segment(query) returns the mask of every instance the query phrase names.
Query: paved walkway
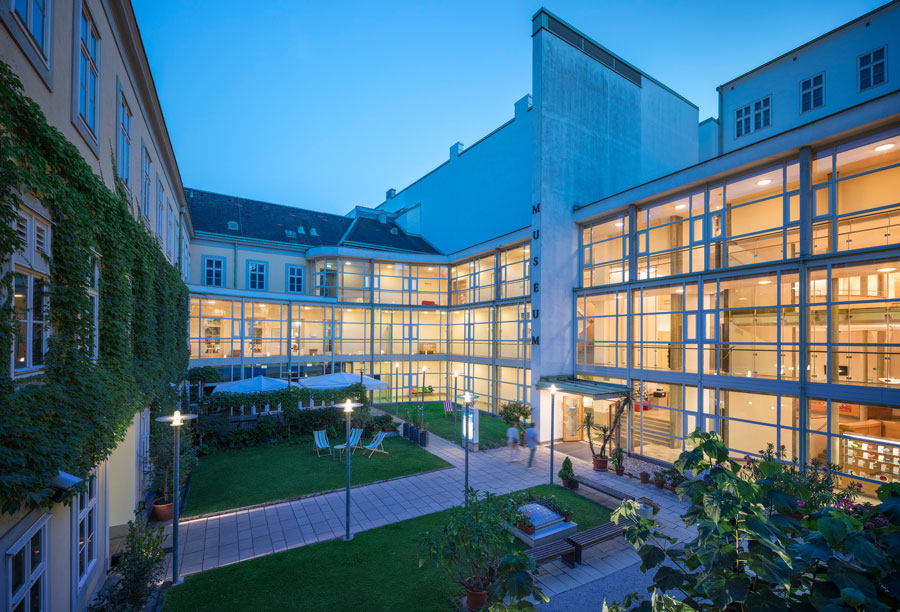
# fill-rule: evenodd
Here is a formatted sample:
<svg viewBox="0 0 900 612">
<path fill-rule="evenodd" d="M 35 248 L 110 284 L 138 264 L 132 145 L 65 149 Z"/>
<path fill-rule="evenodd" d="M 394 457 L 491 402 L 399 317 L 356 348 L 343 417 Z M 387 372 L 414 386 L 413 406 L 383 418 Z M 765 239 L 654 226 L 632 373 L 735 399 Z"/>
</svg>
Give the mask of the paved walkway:
<svg viewBox="0 0 900 612">
<path fill-rule="evenodd" d="M 277 552 L 343 536 L 345 531 L 345 493 L 338 492 L 181 522 L 179 549 L 182 576 Z M 432 434 L 428 450 L 452 464 L 453 468 L 353 488 L 351 496 L 351 532 L 357 532 L 443 510 L 463 503 L 464 449 Z M 549 482 L 549 447 L 538 447 L 533 469 L 526 469 L 527 450 L 523 449 L 515 461 L 510 463 L 507 447 L 470 454 L 470 486 L 476 489 L 501 494 Z M 540 567 L 539 582 L 549 596 L 598 580 L 638 560 L 637 553 L 621 538 L 590 548 L 585 554 L 584 565 L 571 570 L 558 560 Z M 582 477 L 633 496 L 647 496 L 659 502 L 662 509 L 657 518 L 668 533 L 680 539 L 692 533 L 683 527 L 678 517 L 685 507 L 674 495 L 627 478 L 593 472 L 588 462 L 573 457 L 574 470 Z M 554 464 L 557 471 L 564 457 L 557 452 Z M 167 567 L 167 576 L 171 579 L 171 567 Z"/>
</svg>

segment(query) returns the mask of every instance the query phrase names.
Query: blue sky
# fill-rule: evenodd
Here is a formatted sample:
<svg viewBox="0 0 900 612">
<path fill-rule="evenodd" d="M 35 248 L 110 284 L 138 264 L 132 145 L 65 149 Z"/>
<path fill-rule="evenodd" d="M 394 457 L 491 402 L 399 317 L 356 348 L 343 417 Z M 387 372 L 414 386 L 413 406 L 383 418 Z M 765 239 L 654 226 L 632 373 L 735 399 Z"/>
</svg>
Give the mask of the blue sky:
<svg viewBox="0 0 900 612">
<path fill-rule="evenodd" d="M 376 206 L 391 186 L 399 190 L 447 159 L 449 147 L 456 141 L 471 144 L 513 116 L 513 102 L 531 90 L 531 17 L 542 4 L 517 0 L 433 2 L 392 2 L 185 0 L 132 0 L 185 186 L 343 214 L 356 205 Z M 543 6 L 699 106 L 701 119 L 717 114 L 716 86 L 786 51 L 885 3 L 865 0 L 813 0 L 734 2 L 651 0 L 587 1 L 547 0 Z"/>
</svg>

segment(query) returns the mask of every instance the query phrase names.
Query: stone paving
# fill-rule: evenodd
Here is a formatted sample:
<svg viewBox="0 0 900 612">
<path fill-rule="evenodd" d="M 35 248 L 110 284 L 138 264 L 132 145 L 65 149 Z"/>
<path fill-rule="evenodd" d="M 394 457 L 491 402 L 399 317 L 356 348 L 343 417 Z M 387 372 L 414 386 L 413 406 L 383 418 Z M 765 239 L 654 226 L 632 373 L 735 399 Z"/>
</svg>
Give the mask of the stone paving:
<svg viewBox="0 0 900 612">
<path fill-rule="evenodd" d="M 340 491 L 259 507 L 182 521 L 179 540 L 181 576 L 184 576 L 241 561 L 343 536 L 345 532 L 345 493 Z M 455 467 L 393 480 L 354 487 L 351 494 L 351 532 L 357 532 L 447 509 L 463 502 L 464 449 L 432 434 L 428 450 Z M 541 446 L 536 451 L 533 469 L 527 469 L 527 449 L 523 449 L 511 463 L 506 447 L 470 454 L 470 486 L 476 489 L 501 494 L 549 482 L 549 447 Z M 582 566 L 571 570 L 559 560 L 541 566 L 538 581 L 549 597 L 605 577 L 638 561 L 637 555 L 622 537 L 587 549 Z M 693 533 L 682 525 L 679 515 L 687 507 L 674 495 L 628 478 L 593 471 L 588 461 L 572 458 L 576 475 L 634 497 L 646 496 L 660 503 L 661 510 L 656 518 L 667 533 L 681 539 Z M 556 452 L 554 464 L 557 471 L 565 456 Z M 171 559 L 168 555 L 167 577 L 171 579 Z"/>
</svg>

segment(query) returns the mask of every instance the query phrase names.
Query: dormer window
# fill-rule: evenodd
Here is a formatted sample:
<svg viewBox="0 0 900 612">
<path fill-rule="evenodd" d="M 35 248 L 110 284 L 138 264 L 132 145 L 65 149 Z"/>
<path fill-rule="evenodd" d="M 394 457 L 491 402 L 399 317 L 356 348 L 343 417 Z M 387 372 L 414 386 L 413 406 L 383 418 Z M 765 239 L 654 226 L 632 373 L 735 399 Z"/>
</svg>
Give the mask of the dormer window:
<svg viewBox="0 0 900 612">
<path fill-rule="evenodd" d="M 227 224 L 227 229 L 230 230 L 237 231 L 239 228 L 238 222 L 234 221 L 229 221 Z"/>
<path fill-rule="evenodd" d="M 312 236 L 318 236 L 318 233 L 315 227 L 311 227 L 309 233 Z"/>
<path fill-rule="evenodd" d="M 291 238 L 295 238 L 297 233 L 293 230 L 289 229 L 285 229 L 285 233 L 286 237 Z"/>
</svg>

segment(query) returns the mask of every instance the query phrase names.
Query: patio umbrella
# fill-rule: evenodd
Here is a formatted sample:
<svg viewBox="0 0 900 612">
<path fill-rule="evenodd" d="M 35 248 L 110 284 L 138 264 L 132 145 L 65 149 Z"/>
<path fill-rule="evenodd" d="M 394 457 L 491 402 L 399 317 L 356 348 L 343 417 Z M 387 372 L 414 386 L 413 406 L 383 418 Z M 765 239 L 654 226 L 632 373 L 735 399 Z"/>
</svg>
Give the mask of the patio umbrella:
<svg viewBox="0 0 900 612">
<path fill-rule="evenodd" d="M 248 379 L 218 384 L 212 393 L 224 392 L 237 393 L 252 393 L 282 389 L 289 386 L 288 381 L 266 377 L 260 375 Z"/>
<path fill-rule="evenodd" d="M 363 376 L 342 372 L 319 376 L 300 378 L 298 382 L 300 386 L 312 389 L 333 389 L 344 388 L 362 382 L 365 386 L 367 390 L 380 390 L 387 389 L 387 384 L 383 381 L 367 376 Z"/>
</svg>

